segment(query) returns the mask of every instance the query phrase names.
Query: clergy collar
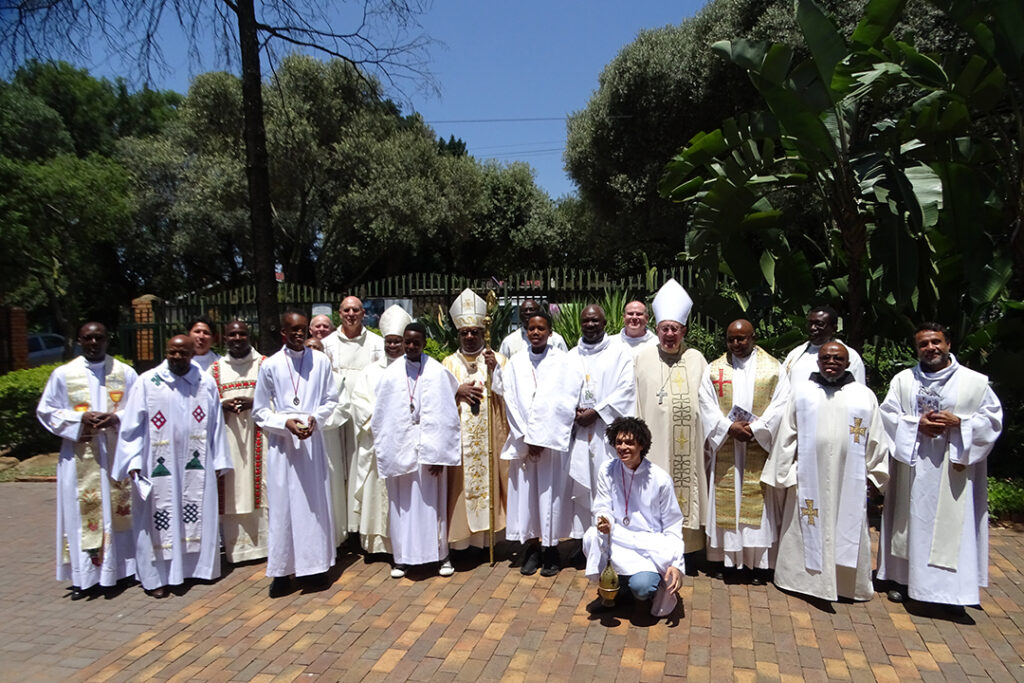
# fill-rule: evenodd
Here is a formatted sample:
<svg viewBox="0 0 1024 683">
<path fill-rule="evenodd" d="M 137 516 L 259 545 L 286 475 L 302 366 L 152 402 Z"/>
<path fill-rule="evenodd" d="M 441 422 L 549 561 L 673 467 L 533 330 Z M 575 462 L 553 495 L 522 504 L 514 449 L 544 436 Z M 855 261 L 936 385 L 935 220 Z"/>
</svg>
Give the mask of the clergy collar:
<svg viewBox="0 0 1024 683">
<path fill-rule="evenodd" d="M 611 339 L 608 334 L 604 334 L 601 340 L 593 344 L 585 342 L 581 336 L 577 346 L 578 352 L 581 355 L 591 355 L 599 353 L 609 347 Z"/>
<path fill-rule="evenodd" d="M 367 333 L 367 329 L 364 324 L 360 333 L 354 337 L 348 337 L 341 326 L 335 332 L 341 342 L 360 343 L 366 338 Z"/>
<path fill-rule="evenodd" d="M 286 354 L 288 356 L 292 358 L 299 358 L 303 356 L 308 349 L 307 347 L 304 347 L 300 350 L 296 351 L 291 349 L 286 346 L 283 346 L 282 349 Z"/>
<path fill-rule="evenodd" d="M 656 335 L 648 328 L 644 328 L 644 334 L 637 337 L 628 336 L 624 327 L 619 333 L 620 339 L 632 345 L 646 342 Z"/>
<path fill-rule="evenodd" d="M 234 365 L 248 363 L 259 357 L 259 354 L 254 347 L 250 346 L 249 352 L 245 355 L 237 358 L 228 353 L 221 357 L 228 363 Z"/>
<path fill-rule="evenodd" d="M 739 358 L 730 353 L 726 354 L 729 365 L 734 368 L 745 368 L 747 364 L 753 361 L 756 353 L 757 353 L 757 347 L 755 346 L 747 356 L 743 358 Z"/>
<path fill-rule="evenodd" d="M 816 371 L 811 373 L 809 378 L 824 388 L 840 388 L 848 384 L 856 382 L 856 381 L 852 374 L 848 369 L 834 382 L 827 381 L 821 373 Z"/>
<path fill-rule="evenodd" d="M 199 384 L 203 372 L 200 366 L 193 361 L 190 364 L 189 370 L 183 375 L 177 375 L 171 371 L 165 359 L 156 369 L 156 373 L 163 379 L 168 382 L 173 382 L 177 380 L 183 380 L 191 384 Z"/>
<path fill-rule="evenodd" d="M 946 367 L 934 372 L 929 372 L 924 370 L 920 363 L 913 368 L 914 373 L 917 379 L 923 384 L 928 384 L 936 382 L 940 383 L 945 381 L 961 367 L 954 355 L 950 352 L 950 363 Z"/>
<path fill-rule="evenodd" d="M 675 353 L 670 353 L 664 350 L 659 341 L 657 346 L 661 359 L 668 364 L 673 365 L 680 360 L 683 354 L 688 348 L 684 342 L 680 343 L 679 351 Z"/>
</svg>

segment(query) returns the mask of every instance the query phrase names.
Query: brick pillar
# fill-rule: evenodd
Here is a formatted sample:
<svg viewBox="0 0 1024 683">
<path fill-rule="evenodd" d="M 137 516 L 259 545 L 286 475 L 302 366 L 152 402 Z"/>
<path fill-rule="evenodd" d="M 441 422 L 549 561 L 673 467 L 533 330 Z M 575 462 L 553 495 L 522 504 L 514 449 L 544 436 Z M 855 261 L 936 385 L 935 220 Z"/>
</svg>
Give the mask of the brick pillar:
<svg viewBox="0 0 1024 683">
<path fill-rule="evenodd" d="M 0 374 L 28 367 L 28 342 L 27 319 L 25 310 L 19 307 L 3 306 L 0 310 Z"/>
<path fill-rule="evenodd" d="M 135 360 L 138 367 L 150 367 L 155 364 L 155 326 L 154 314 L 152 305 L 154 301 L 159 301 L 159 297 L 152 295 L 144 295 L 132 300 L 133 320 L 136 326 L 135 335 Z"/>
</svg>

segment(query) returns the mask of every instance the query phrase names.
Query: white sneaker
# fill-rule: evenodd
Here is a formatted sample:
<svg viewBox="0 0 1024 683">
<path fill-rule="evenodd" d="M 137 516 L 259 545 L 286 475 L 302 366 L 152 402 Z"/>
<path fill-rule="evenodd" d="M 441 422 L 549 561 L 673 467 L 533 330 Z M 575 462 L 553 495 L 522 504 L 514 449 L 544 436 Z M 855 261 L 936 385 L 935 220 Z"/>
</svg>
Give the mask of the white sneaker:
<svg viewBox="0 0 1024 683">
<path fill-rule="evenodd" d="M 405 577 L 405 568 L 401 565 L 395 565 L 391 570 L 391 577 L 395 579 L 399 579 Z"/>
<path fill-rule="evenodd" d="M 447 557 L 442 563 L 439 570 L 439 575 L 443 577 L 449 577 L 453 575 L 455 571 L 451 562 Z"/>
</svg>

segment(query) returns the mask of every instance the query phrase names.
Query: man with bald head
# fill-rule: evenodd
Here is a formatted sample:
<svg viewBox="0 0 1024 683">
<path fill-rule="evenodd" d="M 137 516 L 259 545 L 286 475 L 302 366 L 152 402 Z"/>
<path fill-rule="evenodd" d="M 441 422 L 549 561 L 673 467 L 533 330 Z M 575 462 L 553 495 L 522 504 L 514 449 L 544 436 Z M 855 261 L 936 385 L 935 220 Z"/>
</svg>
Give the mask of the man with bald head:
<svg viewBox="0 0 1024 683">
<path fill-rule="evenodd" d="M 37 408 L 37 417 L 46 429 L 62 439 L 57 474 L 57 579 L 71 581 L 71 600 L 86 598 L 96 585 L 110 586 L 135 573 L 134 544 L 131 532 L 130 489 L 128 482 L 114 480 L 112 476 L 120 412 L 138 375 L 132 368 L 107 355 L 109 337 L 104 324 L 89 321 L 80 327 L 78 339 L 83 355 L 54 370 L 47 383 Z"/>
<path fill-rule="evenodd" d="M 833 602 L 841 597 L 856 600 L 870 600 L 873 594 L 871 575 L 871 553 L 865 495 L 868 483 L 880 489 L 888 482 L 888 443 L 875 394 L 851 375 L 848 348 L 838 342 L 825 342 L 818 351 L 818 371 L 811 374 L 807 381 L 793 381 L 791 395 L 761 481 L 785 492 L 774 581 L 778 587 Z"/>
<path fill-rule="evenodd" d="M 255 424 L 252 416 L 253 400 L 259 368 L 265 358 L 251 346 L 249 328 L 244 321 L 234 320 L 224 328 L 228 354 L 214 362 L 209 371 L 216 382 L 224 416 L 234 470 L 224 475 L 221 527 L 226 560 L 237 562 L 266 558 L 267 554 L 267 500 L 265 474 L 266 437 Z"/>
<path fill-rule="evenodd" d="M 502 340 L 499 351 L 502 356 L 509 359 L 513 355 L 530 347 L 526 334 L 527 321 L 541 309 L 541 303 L 531 298 L 520 303 L 518 309 L 521 328 L 510 333 Z M 559 349 L 564 352 L 568 350 L 565 340 L 559 333 L 552 330 L 548 341 L 549 345 Z"/>
<path fill-rule="evenodd" d="M 133 483 L 132 511 L 136 558 L 136 574 L 146 592 L 159 599 L 168 596 L 168 585 L 180 585 L 186 578 L 212 579 L 220 575 L 217 477 L 232 467 L 216 381 L 192 362 L 193 342 L 189 336 L 179 334 L 167 341 L 164 363 L 142 374 L 129 393 L 121 420 L 115 477 L 131 476 Z"/>
<path fill-rule="evenodd" d="M 623 318 L 623 328 L 614 339 L 629 348 L 634 357 L 644 346 L 658 343 L 658 337 L 648 328 L 649 316 L 645 302 L 635 300 L 625 304 Z"/>
<path fill-rule="evenodd" d="M 570 474 L 572 481 L 573 527 L 572 536 L 579 539 L 594 522 L 591 512 L 597 489 L 598 475 L 605 464 L 616 457 L 615 451 L 604 436 L 606 428 L 617 418 L 636 416 L 636 388 L 632 354 L 626 346 L 616 343 L 606 333 L 606 314 L 600 305 L 592 304 L 585 307 L 580 314 L 581 338 L 569 354 L 570 361 L 578 364 L 585 381 L 578 398 L 573 436 L 570 448 Z"/>
<path fill-rule="evenodd" d="M 767 571 L 773 566 L 778 514 L 782 502 L 772 495 L 766 496 L 760 481 L 763 468 L 788 399 L 788 383 L 778 361 L 756 344 L 754 328 L 747 319 L 732 321 L 725 331 L 727 352 L 709 364 L 699 391 L 700 404 L 705 434 L 705 451 L 710 464 L 709 496 L 706 523 L 709 562 L 720 563 L 714 573 L 721 578 L 725 569 L 753 569 L 752 584 L 763 585 Z"/>
<path fill-rule="evenodd" d="M 330 361 L 339 396 L 338 408 L 324 427 L 324 436 L 330 470 L 331 491 L 335 524 L 335 541 L 338 546 L 351 534 L 358 534 L 360 526 L 359 506 L 355 498 L 355 487 L 347 484 L 358 479 L 357 437 L 356 428 L 348 419 L 350 411 L 344 409 L 351 401 L 351 392 L 365 368 L 385 357 L 384 340 L 378 335 L 366 329 L 363 324 L 365 310 L 360 298 L 353 296 L 343 298 L 339 308 L 341 327 L 322 339 L 325 353 Z"/>
</svg>

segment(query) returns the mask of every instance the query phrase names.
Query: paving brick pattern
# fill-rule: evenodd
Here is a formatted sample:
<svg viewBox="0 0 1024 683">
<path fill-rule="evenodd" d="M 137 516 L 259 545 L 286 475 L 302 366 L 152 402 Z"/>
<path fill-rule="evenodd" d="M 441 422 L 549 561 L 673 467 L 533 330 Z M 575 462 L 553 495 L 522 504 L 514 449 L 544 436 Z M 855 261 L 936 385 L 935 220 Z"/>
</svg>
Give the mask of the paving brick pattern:
<svg viewBox="0 0 1024 683">
<path fill-rule="evenodd" d="M 650 681 L 679 676 L 695 681 L 944 680 L 1024 681 L 1024 529 L 993 529 L 991 543 L 991 583 L 980 608 L 966 610 L 973 624 L 961 623 L 918 605 L 894 605 L 879 593 L 870 603 L 819 605 L 774 589 L 688 576 L 681 592 L 685 611 L 675 622 L 651 624 L 627 605 L 603 615 L 588 612 L 596 592 L 579 571 L 568 569 L 553 579 L 522 577 L 505 562 L 462 569 L 449 579 L 427 576 L 391 580 L 388 564 L 344 556 L 327 590 L 298 590 L 275 601 L 266 597 L 268 582 L 260 563 L 228 567 L 220 581 L 193 583 L 166 600 L 149 599 L 136 584 L 112 596 L 70 602 L 65 585 L 53 580 L 53 484 L 0 484 L 0 571 L 0 680 L 15 682 L 77 680 L 100 681 L 172 680 L 177 681 L 352 681 L 499 680 Z"/>
</svg>

